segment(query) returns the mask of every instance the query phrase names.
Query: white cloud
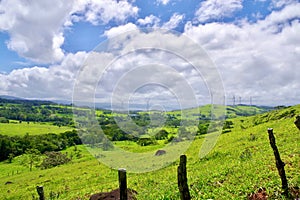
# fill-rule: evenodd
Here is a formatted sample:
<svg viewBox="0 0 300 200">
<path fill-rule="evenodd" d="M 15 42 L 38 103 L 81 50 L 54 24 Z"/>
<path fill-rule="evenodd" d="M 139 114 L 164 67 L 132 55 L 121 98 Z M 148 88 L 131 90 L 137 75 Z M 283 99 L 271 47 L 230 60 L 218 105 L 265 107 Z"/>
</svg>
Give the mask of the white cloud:
<svg viewBox="0 0 300 200">
<path fill-rule="evenodd" d="M 123 35 L 121 34 L 125 35 L 125 33 L 133 31 L 138 29 L 138 28 L 135 24 L 131 23 L 129 23 L 127 24 L 115 27 L 112 28 L 106 31 L 105 31 L 104 35 L 108 37 L 109 38 L 116 37 L 114 36 Z"/>
<path fill-rule="evenodd" d="M 135 17 L 139 9 L 126 1 L 98 0 L 71 0 L 67 1 L 53 0 L 34 1 L 34 0 L 25 1 L 19 0 L 2 0 L 0 3 L 0 30 L 8 33 L 10 38 L 7 42 L 7 47 L 11 50 L 17 52 L 20 56 L 38 63 L 59 63 L 64 57 L 65 52 L 61 47 L 64 42 L 64 30 L 66 26 L 71 26 L 75 22 L 82 20 L 92 23 L 92 24 L 107 23 L 111 21 L 123 22 L 129 17 Z"/>
<path fill-rule="evenodd" d="M 87 55 L 85 52 L 79 52 L 75 54 L 68 54 L 64 59 L 61 64 L 57 65 L 53 65 L 47 68 L 35 66 L 36 67 L 19 69 L 14 70 L 8 74 L 0 74 L 0 93 L 5 94 L 22 97 L 29 98 L 54 99 L 71 100 L 72 96 L 72 92 L 74 81 L 76 77 L 78 71 Z"/>
<path fill-rule="evenodd" d="M 112 95 L 116 95 L 115 98 L 123 98 L 127 95 L 134 95 L 134 101 L 141 102 L 147 98 L 151 99 L 153 103 L 163 103 L 166 105 L 176 104 L 178 96 L 183 100 L 183 95 L 190 96 L 190 91 L 186 91 L 188 84 L 192 84 L 195 82 L 184 79 L 199 76 L 199 74 L 192 76 L 188 73 L 184 71 L 186 63 L 174 55 L 163 52 L 150 52 L 146 50 L 132 53 L 123 57 L 113 57 L 114 51 L 100 52 L 92 52 L 88 54 L 84 52 L 79 52 L 75 54 L 67 54 L 61 64 L 53 65 L 47 68 L 38 66 L 14 70 L 8 74 L 0 74 L 0 93 L 27 98 L 53 99 L 70 100 L 75 96 L 75 103 L 81 100 L 92 102 L 93 100 L 96 84 L 100 81 L 96 91 L 97 102 L 110 102 Z M 115 44 L 121 43 L 133 46 L 139 47 L 146 38 L 140 31 L 134 33 L 130 32 L 126 35 L 132 37 L 131 44 L 126 41 L 126 37 L 117 37 L 120 41 L 113 39 L 111 44 L 113 49 Z M 166 48 L 171 45 L 175 45 L 174 42 L 177 37 L 167 40 L 161 37 L 162 42 L 156 40 L 157 35 L 149 35 L 147 46 L 156 47 L 160 44 Z M 136 86 L 143 86 L 145 81 L 149 81 L 148 87 L 132 91 Z M 176 96 L 170 96 L 170 91 L 182 91 Z M 78 86 L 73 97 L 73 87 L 75 83 Z M 137 67 L 145 67 L 134 72 L 132 71 Z M 120 86 L 119 90 L 115 91 L 115 86 Z M 115 51 L 123 51 L 118 47 Z M 109 62 L 117 58 L 119 58 L 112 63 Z M 199 80 L 197 80 L 197 86 L 199 87 Z M 166 97 L 170 101 L 165 101 Z M 156 84 L 153 87 L 152 83 Z M 141 94 L 146 92 L 146 95 Z M 114 35 L 108 34 L 112 37 Z M 184 105 L 187 105 L 185 101 Z"/>
<path fill-rule="evenodd" d="M 182 21 L 184 19 L 184 15 L 181 15 L 177 13 L 174 13 L 168 22 L 164 23 L 162 27 L 164 29 L 173 29 L 177 27 Z"/>
<path fill-rule="evenodd" d="M 156 0 L 157 4 L 161 4 L 166 5 L 172 0 Z"/>
<path fill-rule="evenodd" d="M 205 22 L 211 20 L 224 18 L 222 17 L 228 17 L 232 15 L 235 11 L 242 9 L 242 0 L 208 0 L 201 2 L 200 7 L 197 11 L 196 10 L 195 16 L 199 22 Z"/>
<path fill-rule="evenodd" d="M 84 20 L 89 22 L 95 25 L 103 23 L 105 24 L 113 20 L 119 22 L 123 22 L 129 17 L 136 17 L 138 12 L 138 7 L 134 6 L 130 3 L 127 1 L 123 1 L 101 0 L 77 0 L 79 1 L 75 1 L 74 9 L 73 10 L 74 14 L 73 17 L 75 21 L 78 20 Z"/>
<path fill-rule="evenodd" d="M 296 4 L 292 4 L 288 5 L 283 9 L 279 11 L 274 11 L 269 15 L 267 16 L 265 20 L 261 21 L 258 22 L 259 26 L 261 26 L 261 28 L 267 29 L 271 32 L 278 32 L 283 28 L 290 25 L 290 20 L 300 18 L 300 3 Z"/>
<path fill-rule="evenodd" d="M 194 26 L 189 22 L 185 27 L 185 34 L 199 42 L 215 62 L 218 67 L 223 78 L 227 94 L 231 96 L 235 94 L 243 97 L 248 100 L 251 96 L 257 96 L 261 98 L 256 103 L 273 105 L 280 104 L 295 104 L 299 103 L 299 99 L 300 91 L 294 88 L 300 88 L 300 75 L 295 72 L 300 62 L 300 54 L 299 49 L 300 43 L 300 39 L 297 33 L 300 32 L 299 14 L 300 4 L 295 5 L 286 6 L 286 7 L 279 11 L 273 11 L 270 15 L 254 24 L 243 22 L 239 25 L 219 23 L 211 23 L 203 25 Z"/>
<path fill-rule="evenodd" d="M 213 72 L 212 65 L 206 58 L 205 54 L 197 48 L 198 46 L 183 36 L 170 34 L 164 30 L 157 32 L 144 33 L 139 30 L 138 30 L 114 37 L 107 41 L 105 48 L 98 48 L 101 52 L 95 53 L 90 57 L 86 66 L 79 77 L 78 88 L 78 92 L 75 96 L 78 101 L 91 101 L 96 90 L 96 102 L 110 102 L 112 97 L 119 105 L 123 102 L 127 103 L 129 98 L 134 98 L 136 102 L 141 102 L 145 103 L 147 99 L 151 99 L 152 103 L 159 103 L 163 98 L 165 104 L 176 104 L 177 100 L 182 101 L 182 106 L 194 105 L 193 101 L 195 97 L 202 103 L 209 103 L 210 101 L 206 84 L 212 85 L 211 91 L 215 91 L 219 89 L 213 84 L 220 84 L 220 82 Z M 194 66 L 205 66 L 202 72 L 203 79 Z M 97 90 L 93 87 L 98 83 Z M 105 49 L 108 54 L 103 54 Z M 191 90 L 196 93 L 191 94 Z M 174 95 L 170 97 L 170 92 Z M 123 25 L 122 29 L 125 29 Z"/>
<path fill-rule="evenodd" d="M 170 30 L 175 28 L 184 20 L 184 16 L 186 15 L 182 14 L 174 13 L 167 22 L 163 23 L 161 26 L 162 29 L 168 29 Z M 159 18 L 153 15 L 149 15 L 151 16 L 148 16 L 143 19 L 139 19 L 138 18 L 137 23 L 143 26 L 154 27 L 154 28 L 158 28 L 161 21 Z"/>
<path fill-rule="evenodd" d="M 137 22 L 139 24 L 145 26 L 158 27 L 160 20 L 159 18 L 153 15 L 148 15 L 150 16 L 147 16 L 143 19 L 138 19 Z"/>
<path fill-rule="evenodd" d="M 287 5 L 294 4 L 292 3 L 297 3 L 300 1 L 296 0 L 272 0 L 271 3 L 271 9 L 274 8 L 282 8 Z"/>
<path fill-rule="evenodd" d="M 2 10 L 0 20 L 0 30 L 6 32 L 11 36 L 7 44 L 9 49 L 17 52 L 20 56 L 42 63 L 51 63 L 60 61 L 64 55 L 64 51 L 60 48 L 64 41 L 62 26 L 68 17 L 72 7 L 72 1 L 62 2 L 58 0 L 50 1 L 33 1 L 11 0 L 4 0 L 0 2 L 0 10 Z"/>
</svg>

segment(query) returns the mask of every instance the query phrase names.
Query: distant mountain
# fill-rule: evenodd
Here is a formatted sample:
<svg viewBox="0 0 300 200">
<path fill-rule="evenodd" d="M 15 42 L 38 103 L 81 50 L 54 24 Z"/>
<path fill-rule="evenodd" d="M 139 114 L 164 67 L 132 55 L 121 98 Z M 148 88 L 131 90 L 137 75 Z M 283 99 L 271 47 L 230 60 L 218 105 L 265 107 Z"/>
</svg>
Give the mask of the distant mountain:
<svg viewBox="0 0 300 200">
<path fill-rule="evenodd" d="M 1 100 L 2 99 L 13 100 L 24 100 L 26 99 L 18 97 L 6 95 L 0 95 Z"/>
<path fill-rule="evenodd" d="M 68 100 L 51 100 L 52 102 L 63 105 L 68 105 L 72 104 L 72 101 Z"/>
<path fill-rule="evenodd" d="M 0 95 L 0 103 L 11 103 L 18 104 L 35 105 L 46 105 L 57 104 L 53 102 L 52 101 L 42 100 L 33 100 L 22 98 L 6 95 Z"/>
</svg>

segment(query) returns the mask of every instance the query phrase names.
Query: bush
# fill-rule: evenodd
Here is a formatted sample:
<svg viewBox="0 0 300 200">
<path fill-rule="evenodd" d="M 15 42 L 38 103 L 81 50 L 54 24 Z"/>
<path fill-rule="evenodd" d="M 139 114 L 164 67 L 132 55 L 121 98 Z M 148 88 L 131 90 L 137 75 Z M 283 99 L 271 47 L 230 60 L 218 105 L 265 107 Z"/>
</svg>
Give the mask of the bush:
<svg viewBox="0 0 300 200">
<path fill-rule="evenodd" d="M 153 145 L 157 144 L 157 141 L 152 138 L 148 137 L 150 138 L 147 137 L 143 137 L 145 138 L 139 138 L 137 142 L 137 144 L 139 144 L 141 146 L 146 146 Z"/>
<path fill-rule="evenodd" d="M 0 117 L 0 123 L 9 123 L 9 120 L 4 117 Z"/>
<path fill-rule="evenodd" d="M 228 129 L 234 128 L 233 127 L 233 122 L 231 121 L 225 121 L 225 122 L 223 126 L 223 130 Z"/>
<path fill-rule="evenodd" d="M 41 165 L 41 167 L 45 169 L 61 165 L 67 163 L 71 161 L 71 159 L 67 157 L 67 154 L 62 154 L 61 152 L 57 152 L 51 151 L 53 152 L 46 152 L 45 155 L 47 156 L 43 161 Z"/>
<path fill-rule="evenodd" d="M 168 138 L 168 134 L 170 134 L 165 130 L 164 129 L 160 130 L 157 134 L 156 132 L 155 137 L 156 140 L 160 140 Z"/>
<path fill-rule="evenodd" d="M 204 123 L 206 124 L 199 124 L 198 128 L 197 135 L 202 135 L 207 134 L 208 129 L 209 125 L 210 124 Z"/>
</svg>

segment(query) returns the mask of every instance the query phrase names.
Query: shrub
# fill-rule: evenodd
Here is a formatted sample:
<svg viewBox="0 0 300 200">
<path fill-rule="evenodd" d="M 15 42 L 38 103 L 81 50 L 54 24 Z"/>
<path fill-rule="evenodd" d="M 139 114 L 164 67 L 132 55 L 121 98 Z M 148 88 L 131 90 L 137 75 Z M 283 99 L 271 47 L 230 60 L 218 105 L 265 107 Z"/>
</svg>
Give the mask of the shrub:
<svg viewBox="0 0 300 200">
<path fill-rule="evenodd" d="M 47 156 L 43 161 L 41 165 L 41 167 L 45 169 L 61 165 L 67 163 L 71 161 L 71 159 L 67 157 L 67 154 L 62 154 L 61 152 L 57 152 L 51 151 L 53 152 L 46 152 L 45 155 Z"/>
<path fill-rule="evenodd" d="M 156 132 L 155 137 L 156 140 L 160 140 L 168 138 L 168 134 L 170 134 L 165 130 L 164 129 L 160 130 L 157 134 Z"/>
<path fill-rule="evenodd" d="M 9 120 L 4 117 L 0 117 L 0 123 L 9 123 Z"/>
<path fill-rule="evenodd" d="M 231 121 L 225 121 L 225 122 L 223 126 L 223 130 L 228 129 L 234 128 L 233 127 L 233 122 Z"/>
<path fill-rule="evenodd" d="M 139 138 L 139 141 L 138 139 L 137 144 L 141 145 L 142 146 L 154 145 L 157 144 L 157 141 L 152 138 L 148 137 L 150 138 L 146 137 L 142 137 L 144 138 Z"/>
<path fill-rule="evenodd" d="M 202 135 L 207 134 L 208 129 L 209 125 L 210 124 L 204 123 L 206 124 L 199 124 L 198 128 L 197 135 Z"/>
</svg>

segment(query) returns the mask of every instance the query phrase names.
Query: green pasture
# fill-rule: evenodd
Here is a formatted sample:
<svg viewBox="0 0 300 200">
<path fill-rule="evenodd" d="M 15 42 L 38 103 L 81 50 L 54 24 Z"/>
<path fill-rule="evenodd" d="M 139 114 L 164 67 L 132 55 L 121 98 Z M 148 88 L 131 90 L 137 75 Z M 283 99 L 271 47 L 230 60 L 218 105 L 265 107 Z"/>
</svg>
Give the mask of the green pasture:
<svg viewBox="0 0 300 200">
<path fill-rule="evenodd" d="M 5 135 L 13 136 L 14 135 L 24 135 L 28 133 L 28 134 L 33 135 L 45 134 L 50 133 L 61 133 L 67 131 L 73 130 L 73 128 L 69 127 L 63 127 L 65 126 L 60 127 L 52 125 L 48 123 L 40 123 L 28 122 L 30 123 L 24 122 L 20 123 L 16 121 L 12 121 L 11 119 L 10 123 L 0 123 L 0 134 Z"/>
<path fill-rule="evenodd" d="M 239 116 L 243 116 L 254 115 L 262 113 L 268 111 L 268 110 L 269 109 L 260 107 L 243 105 L 231 106 L 217 105 L 211 106 L 213 105 L 204 105 L 206 106 L 201 106 L 198 108 L 194 108 L 183 110 L 178 110 L 166 112 L 169 114 L 172 114 L 176 116 L 180 116 L 183 112 L 185 114 L 188 119 L 197 119 L 198 116 L 199 118 L 199 114 L 209 117 L 213 114 L 214 114 L 216 118 L 223 116 L 226 114 L 227 118 L 234 118 Z"/>
</svg>

